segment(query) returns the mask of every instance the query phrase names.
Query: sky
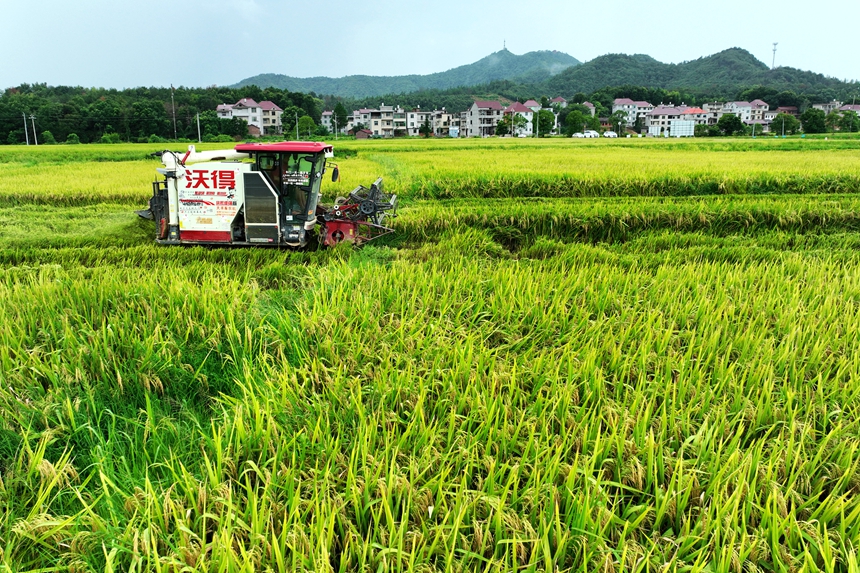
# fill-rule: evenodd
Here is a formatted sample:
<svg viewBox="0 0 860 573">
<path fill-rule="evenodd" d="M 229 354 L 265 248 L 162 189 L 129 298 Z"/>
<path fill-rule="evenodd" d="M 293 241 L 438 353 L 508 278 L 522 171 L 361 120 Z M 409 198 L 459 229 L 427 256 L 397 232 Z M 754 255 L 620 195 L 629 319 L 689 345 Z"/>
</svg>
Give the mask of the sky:
<svg viewBox="0 0 860 573">
<path fill-rule="evenodd" d="M 131 0 L 0 0 L 0 90 L 26 83 L 116 88 L 168 85 L 194 87 L 231 84 L 261 73 L 277 73 L 299 77 L 323 76 L 428 74 L 471 63 L 505 47 L 517 55 L 536 50 L 559 50 L 584 62 L 606 53 L 647 54 L 662 62 L 673 63 L 696 59 L 733 47 L 742 47 L 770 66 L 774 41 L 778 43 L 775 63 L 842 79 L 860 80 L 860 61 L 857 57 L 857 29 L 860 24 L 860 0 L 818 6 L 805 0 L 787 0 L 763 5 L 748 1 L 724 0 L 718 3 L 632 0 L 529 2 L 521 0 L 468 1 L 456 0 L 366 0 L 360 3 L 343 0 L 173 0 L 166 2 Z"/>
</svg>

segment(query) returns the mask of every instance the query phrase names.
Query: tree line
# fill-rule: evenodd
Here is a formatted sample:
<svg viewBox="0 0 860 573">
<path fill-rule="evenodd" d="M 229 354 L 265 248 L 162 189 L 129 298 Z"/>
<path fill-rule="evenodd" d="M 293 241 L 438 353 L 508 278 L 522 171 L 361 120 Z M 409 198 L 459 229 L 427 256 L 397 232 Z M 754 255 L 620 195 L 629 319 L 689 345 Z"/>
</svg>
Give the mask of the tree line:
<svg viewBox="0 0 860 573">
<path fill-rule="evenodd" d="M 274 88 L 261 89 L 254 86 L 239 88 L 212 87 L 204 88 L 133 88 L 124 90 L 62 86 L 48 86 L 44 84 L 23 84 L 6 90 L 0 96 L 0 144 L 20 144 L 36 136 L 40 143 L 139 142 L 179 139 L 197 140 L 199 112 L 200 134 L 205 140 L 241 139 L 248 136 L 247 125 L 242 119 L 219 119 L 215 110 L 219 104 L 233 104 L 245 97 L 259 101 L 271 101 L 289 113 L 287 118 L 308 117 L 318 124 L 323 110 L 323 101 L 313 95 Z M 287 127 L 295 127 L 295 118 Z"/>
</svg>

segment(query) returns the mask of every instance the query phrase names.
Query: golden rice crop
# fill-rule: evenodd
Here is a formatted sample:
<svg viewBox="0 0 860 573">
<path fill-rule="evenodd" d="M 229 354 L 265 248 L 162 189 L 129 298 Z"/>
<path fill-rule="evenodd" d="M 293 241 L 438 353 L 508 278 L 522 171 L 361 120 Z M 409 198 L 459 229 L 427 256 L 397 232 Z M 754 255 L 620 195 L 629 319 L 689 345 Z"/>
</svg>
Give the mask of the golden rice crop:
<svg viewBox="0 0 860 573">
<path fill-rule="evenodd" d="M 389 244 L 311 252 L 155 247 L 150 226 L 131 212 L 146 200 L 157 162 L 124 156 L 139 148 L 122 146 L 117 161 L 80 160 L 110 152 L 81 145 L 81 156 L 40 162 L 0 161 L 2 191 L 19 193 L 0 207 L 0 571 L 776 571 L 856 571 L 860 532 L 860 264 L 856 194 L 820 186 L 831 174 L 850 179 L 853 171 L 837 169 L 842 150 L 790 172 L 809 189 L 764 195 L 724 192 L 694 197 L 583 197 L 422 200 L 415 187 L 435 169 L 467 182 L 475 169 L 528 177 L 500 160 L 511 152 L 549 161 L 576 148 L 598 156 L 642 144 L 629 161 L 661 160 L 666 169 L 707 182 L 719 172 L 736 182 L 759 176 L 721 162 L 700 172 L 691 162 L 704 143 L 638 142 L 589 148 L 561 142 L 351 142 L 358 155 L 339 161 L 345 181 L 326 189 L 332 196 L 386 174 L 387 190 L 407 196 Z M 710 153 L 750 153 L 775 182 L 787 157 L 806 157 L 797 142 L 767 142 L 756 152 L 718 141 Z M 581 176 L 585 167 L 560 163 L 541 172 L 546 179 Z M 612 161 L 604 158 L 596 178 L 609 177 Z M 649 171 L 635 176 L 647 185 L 660 177 Z"/>
</svg>

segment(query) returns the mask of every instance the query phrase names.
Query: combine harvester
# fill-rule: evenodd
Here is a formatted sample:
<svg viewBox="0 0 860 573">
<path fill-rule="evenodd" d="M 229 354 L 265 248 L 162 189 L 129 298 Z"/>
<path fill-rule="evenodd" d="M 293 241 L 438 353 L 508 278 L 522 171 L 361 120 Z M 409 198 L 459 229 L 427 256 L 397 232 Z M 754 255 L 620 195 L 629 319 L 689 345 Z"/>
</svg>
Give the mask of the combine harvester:
<svg viewBox="0 0 860 573">
<path fill-rule="evenodd" d="M 167 150 L 154 154 L 161 157 L 164 167 L 157 170 L 164 178 L 153 182 L 153 195 L 149 202 L 149 209 L 136 212 L 141 216 L 156 223 L 156 243 L 174 245 L 268 246 L 300 248 L 318 242 L 328 247 L 343 241 L 361 245 L 394 230 L 384 225 L 385 218 L 395 215 L 397 196 L 383 193 L 382 177 L 368 189 L 360 185 L 345 198 L 338 198 L 332 206 L 320 205 L 322 178 L 326 171 L 326 160 L 333 157 L 333 146 L 317 142 L 285 142 L 274 143 L 243 143 L 230 150 L 197 152 L 192 144 L 184 155 Z M 332 164 L 332 181 L 338 181 L 338 167 Z"/>
</svg>

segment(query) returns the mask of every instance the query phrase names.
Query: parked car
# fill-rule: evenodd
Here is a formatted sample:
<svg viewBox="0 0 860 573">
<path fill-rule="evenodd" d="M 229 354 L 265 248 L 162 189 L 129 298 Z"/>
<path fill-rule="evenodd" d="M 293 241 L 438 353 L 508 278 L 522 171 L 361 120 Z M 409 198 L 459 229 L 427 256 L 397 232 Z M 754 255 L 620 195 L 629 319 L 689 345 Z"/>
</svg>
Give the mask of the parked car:
<svg viewBox="0 0 860 573">
<path fill-rule="evenodd" d="M 574 138 L 582 138 L 587 137 L 581 132 L 577 132 L 571 135 Z"/>
<path fill-rule="evenodd" d="M 612 131 L 606 131 L 605 133 L 604 131 L 603 137 L 612 138 L 617 138 L 618 136 L 616 132 Z"/>
<path fill-rule="evenodd" d="M 600 136 L 598 132 L 593 130 L 586 130 L 583 135 L 587 138 L 599 138 Z"/>
</svg>

